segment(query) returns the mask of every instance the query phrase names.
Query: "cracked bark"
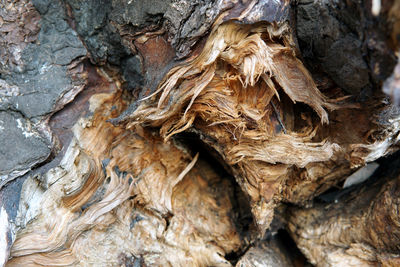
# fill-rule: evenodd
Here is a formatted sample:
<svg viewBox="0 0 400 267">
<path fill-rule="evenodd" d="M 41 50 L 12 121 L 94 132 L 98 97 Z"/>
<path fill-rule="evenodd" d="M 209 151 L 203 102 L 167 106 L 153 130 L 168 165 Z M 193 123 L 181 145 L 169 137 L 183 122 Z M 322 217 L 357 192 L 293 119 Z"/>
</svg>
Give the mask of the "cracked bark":
<svg viewBox="0 0 400 267">
<path fill-rule="evenodd" d="M 400 26 L 399 1 L 271 1 L 129 1 L 22 0 L 0 2 L 0 150 L 0 262 L 12 266 L 166 266 L 305 266 L 370 265 L 395 266 L 399 265 L 398 162 L 399 110 L 398 106 L 399 76 L 398 57 Z"/>
</svg>

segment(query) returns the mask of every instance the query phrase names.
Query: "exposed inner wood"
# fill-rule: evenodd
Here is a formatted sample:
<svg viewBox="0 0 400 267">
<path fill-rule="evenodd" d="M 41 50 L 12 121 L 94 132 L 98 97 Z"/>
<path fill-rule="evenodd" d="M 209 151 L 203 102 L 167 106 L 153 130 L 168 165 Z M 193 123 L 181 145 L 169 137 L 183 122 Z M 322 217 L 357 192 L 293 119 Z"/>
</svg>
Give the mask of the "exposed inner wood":
<svg viewBox="0 0 400 267">
<path fill-rule="evenodd" d="M 346 98 L 343 93 L 336 93 L 336 100 L 330 100 L 319 91 L 308 71 L 296 57 L 289 29 L 286 24 L 280 25 L 258 24 L 244 25 L 233 22 L 226 22 L 213 29 L 202 51 L 199 55 L 172 69 L 163 80 L 156 91 L 142 100 L 136 110 L 124 120 L 127 129 L 139 124 L 160 128 L 160 134 L 166 140 L 183 131 L 195 131 L 209 145 L 221 154 L 224 162 L 230 165 L 235 176 L 244 191 L 250 196 L 252 211 L 261 233 L 265 232 L 273 217 L 273 210 L 277 202 L 284 200 L 295 202 L 306 201 L 327 189 L 341 177 L 351 174 L 352 168 L 360 166 L 385 154 L 392 141 L 387 141 L 398 131 L 390 132 L 388 128 L 379 139 L 388 144 L 385 149 L 378 148 L 380 143 L 373 134 L 382 133 L 381 127 L 370 124 L 371 111 L 377 113 L 379 109 L 372 111 L 369 107 L 346 103 L 338 104 Z M 308 112 L 293 114 L 293 105 L 297 102 L 302 102 L 310 106 L 320 118 L 322 125 L 315 120 L 315 113 Z M 334 121 L 330 126 L 326 109 L 337 110 L 333 115 Z M 280 99 L 282 94 L 286 94 L 293 102 L 285 105 Z M 366 125 L 362 124 L 353 125 L 351 119 L 367 121 Z M 293 122 L 283 126 L 283 121 Z M 315 188 L 317 180 L 321 188 Z"/>
<path fill-rule="evenodd" d="M 110 50 L 83 56 L 89 46 L 87 36 L 80 36 L 86 45 L 65 67 L 72 86 L 55 103 L 52 110 L 37 119 L 37 125 L 52 141 L 51 155 L 33 171 L 26 169 L 16 216 L 12 221 L 16 234 L 6 266 L 304 266 L 306 259 L 315 266 L 400 266 L 399 167 L 398 142 L 400 138 L 400 110 L 398 105 L 400 62 L 384 84 L 371 75 L 362 90 L 372 90 L 364 100 L 362 93 L 339 87 L 326 73 L 306 64 L 297 42 L 294 22 L 288 20 L 289 1 L 261 1 L 218 2 L 218 11 L 199 35 L 172 37 L 158 19 L 140 30 L 115 18 L 103 23 L 114 30 L 126 50 L 117 60 Z M 400 1 L 371 1 L 373 16 L 385 15 L 392 26 L 382 49 L 398 49 L 399 17 L 397 10 Z M 81 5 L 72 1 L 65 1 L 69 30 L 75 33 Z M 32 29 L 25 32 L 34 39 L 19 43 L 22 49 L 37 38 L 39 14 L 29 5 L 26 21 L 32 20 Z M 11 224 L 3 208 L 3 191 L 0 191 L 0 221 Z M 129 82 L 125 74 L 136 67 L 140 69 Z M 0 228 L 0 238 L 12 231 Z M 364 46 L 379 45 L 366 38 Z M 380 72 L 378 62 L 371 71 Z M 360 4 L 347 2 L 350 9 Z M 312 16 L 310 9 L 304 8 L 306 15 Z M 0 71 L 8 66 L 0 63 Z M 303 6 L 312 2 L 300 1 Z M 125 87 L 131 81 L 133 88 Z M 120 60 L 121 66 L 112 65 Z"/>
<path fill-rule="evenodd" d="M 153 132 L 137 126 L 134 131 L 114 126 L 105 120 L 116 116 L 125 107 L 118 91 L 113 94 L 104 94 L 94 95 L 91 99 L 94 112 L 93 117 L 83 118 L 74 126 L 74 137 L 60 165 L 48 173 L 45 178 L 47 190 L 33 198 L 39 202 L 36 211 L 33 207 L 24 212 L 31 213 L 25 217 L 26 228 L 20 232 L 11 252 L 12 258 L 6 266 L 69 265 L 117 265 L 121 255 L 140 257 L 148 264 L 180 266 L 197 265 L 231 265 L 224 258 L 225 254 L 238 250 L 242 242 L 235 225 L 231 201 L 232 195 L 231 186 L 228 181 L 221 178 L 206 161 L 196 155 L 193 159 L 186 149 L 171 142 L 165 143 Z M 39 191 L 42 186 L 33 178 L 26 182 L 25 187 L 36 186 Z M 23 199 L 28 203 L 33 200 Z"/>
<path fill-rule="evenodd" d="M 399 245 L 399 218 L 398 214 L 399 200 L 398 158 L 392 163 L 394 167 L 383 171 L 383 175 L 375 177 L 375 182 L 368 183 L 366 187 L 344 194 L 333 203 L 320 203 L 309 209 L 291 209 L 288 227 L 296 242 L 312 263 L 321 266 L 333 266 L 337 265 L 356 266 L 373 266 L 377 264 L 384 266 L 398 266 L 400 262 L 398 253 Z M 388 167 L 384 164 L 383 168 Z"/>
</svg>

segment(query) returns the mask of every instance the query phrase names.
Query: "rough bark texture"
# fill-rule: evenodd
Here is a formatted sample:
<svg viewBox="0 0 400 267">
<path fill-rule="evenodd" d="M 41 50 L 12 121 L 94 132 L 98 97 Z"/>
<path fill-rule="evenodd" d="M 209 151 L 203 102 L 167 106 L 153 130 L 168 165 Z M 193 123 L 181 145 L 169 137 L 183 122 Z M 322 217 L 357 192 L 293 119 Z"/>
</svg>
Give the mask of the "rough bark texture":
<svg viewBox="0 0 400 267">
<path fill-rule="evenodd" d="M 11 266 L 304 266 L 311 264 L 319 266 L 399 266 L 399 173 L 398 164 L 400 65 L 398 57 L 400 34 L 400 0 L 346 1 L 273 0 L 209 1 L 139 1 L 117 0 L 91 1 L 62 0 L 0 1 L 0 264 Z"/>
</svg>

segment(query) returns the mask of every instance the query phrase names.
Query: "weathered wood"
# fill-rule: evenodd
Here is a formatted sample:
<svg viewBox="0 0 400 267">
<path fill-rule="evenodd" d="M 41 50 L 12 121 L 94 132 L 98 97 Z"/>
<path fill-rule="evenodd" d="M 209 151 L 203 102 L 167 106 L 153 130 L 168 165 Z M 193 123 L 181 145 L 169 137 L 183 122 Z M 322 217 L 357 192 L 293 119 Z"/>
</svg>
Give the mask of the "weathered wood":
<svg viewBox="0 0 400 267">
<path fill-rule="evenodd" d="M 289 212 L 288 228 L 299 247 L 315 266 L 374 266 L 378 265 L 387 266 L 398 266 L 400 262 L 399 254 L 400 234 L 399 222 L 400 218 L 398 213 L 400 200 L 398 159 L 389 163 L 384 164 L 379 174 L 374 177 L 375 182 L 366 183 L 363 187 L 346 189 L 335 194 L 331 193 L 331 197 L 326 196 L 324 200 L 329 202 L 316 204 L 312 208 L 304 209 L 292 208 Z"/>
<path fill-rule="evenodd" d="M 275 232 L 286 227 L 298 247 L 312 263 L 321 266 L 376 264 L 396 266 L 399 256 L 398 171 L 386 172 L 384 168 L 399 161 L 395 155 L 386 166 L 383 161 L 373 176 L 381 179 L 360 184 L 354 183 L 369 177 L 358 177 L 350 188 L 339 190 L 346 178 L 365 165 L 397 151 L 400 113 L 398 106 L 399 78 L 398 56 L 400 35 L 400 0 L 332 1 L 289 0 L 197 1 L 130 1 L 22 0 L 0 2 L 0 220 L 0 265 L 9 258 L 8 266 L 78 265 L 115 266 L 161 265 L 186 266 L 279 266 L 297 264 Z"/>
</svg>

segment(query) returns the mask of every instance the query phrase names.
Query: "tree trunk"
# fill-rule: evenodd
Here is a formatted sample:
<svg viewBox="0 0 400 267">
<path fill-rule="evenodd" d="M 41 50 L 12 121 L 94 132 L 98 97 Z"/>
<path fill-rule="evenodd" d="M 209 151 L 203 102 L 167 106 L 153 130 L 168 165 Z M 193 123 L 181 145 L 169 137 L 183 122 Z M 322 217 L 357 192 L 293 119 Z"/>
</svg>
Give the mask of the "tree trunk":
<svg viewBox="0 0 400 267">
<path fill-rule="evenodd" d="M 333 1 L 286 0 L 230 1 L 136 1 L 18 0 L 0 2 L 0 236 L 0 264 L 11 266 L 307 266 L 399 266 L 399 175 L 398 163 L 400 68 L 398 57 L 400 34 L 400 0 Z"/>
</svg>

